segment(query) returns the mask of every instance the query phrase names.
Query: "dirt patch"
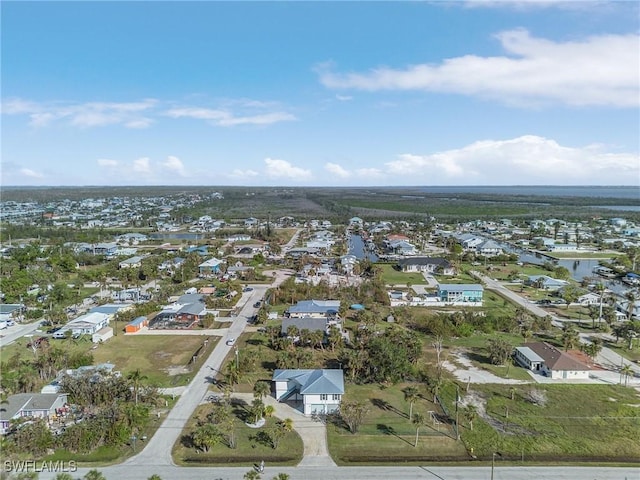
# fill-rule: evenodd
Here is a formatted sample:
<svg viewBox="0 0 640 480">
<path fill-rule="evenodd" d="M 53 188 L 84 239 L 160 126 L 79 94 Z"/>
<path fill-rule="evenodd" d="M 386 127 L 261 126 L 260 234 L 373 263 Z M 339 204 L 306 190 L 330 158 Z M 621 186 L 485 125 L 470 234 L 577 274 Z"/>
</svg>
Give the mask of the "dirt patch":
<svg viewBox="0 0 640 480">
<path fill-rule="evenodd" d="M 486 399 L 481 393 L 471 390 L 462 398 L 461 397 L 460 404 L 463 408 L 469 405 L 474 406 L 479 417 L 489 424 L 493 429 L 502 434 L 509 435 L 535 435 L 535 432 L 530 431 L 518 425 L 512 424 L 507 421 L 509 419 L 499 420 L 488 414 L 486 410 Z"/>
<path fill-rule="evenodd" d="M 183 366 L 172 366 L 164 369 L 167 373 L 170 376 L 174 376 L 182 374 L 186 374 L 190 371 L 187 367 Z"/>
</svg>

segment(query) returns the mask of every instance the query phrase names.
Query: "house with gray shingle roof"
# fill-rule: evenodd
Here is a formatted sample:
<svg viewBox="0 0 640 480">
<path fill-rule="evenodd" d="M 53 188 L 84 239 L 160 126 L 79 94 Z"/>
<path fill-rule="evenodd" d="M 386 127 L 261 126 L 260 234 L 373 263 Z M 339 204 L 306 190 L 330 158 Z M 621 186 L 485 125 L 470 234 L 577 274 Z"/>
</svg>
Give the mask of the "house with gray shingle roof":
<svg viewBox="0 0 640 480">
<path fill-rule="evenodd" d="M 343 370 L 339 369 L 308 370 L 304 369 L 289 369 L 283 370 L 279 369 L 274 371 L 272 379 L 275 391 L 275 398 L 279 401 L 290 401 L 302 403 L 303 415 L 324 414 L 335 412 L 339 407 L 344 390 Z"/>
<path fill-rule="evenodd" d="M 21 393 L 12 395 L 7 398 L 7 403 L 2 404 L 2 408 L 0 408 L 0 434 L 4 435 L 9 432 L 11 420 L 25 417 L 38 418 L 42 418 L 49 422 L 56 414 L 56 410 L 63 408 L 67 401 L 67 397 L 66 393 L 55 393 L 51 394 L 33 393 Z"/>
<path fill-rule="evenodd" d="M 340 300 L 303 300 L 297 302 L 297 304 L 288 308 L 285 314 L 291 317 L 295 317 L 299 318 L 304 317 L 313 317 L 320 318 L 333 317 L 337 316 L 340 308 Z"/>
</svg>

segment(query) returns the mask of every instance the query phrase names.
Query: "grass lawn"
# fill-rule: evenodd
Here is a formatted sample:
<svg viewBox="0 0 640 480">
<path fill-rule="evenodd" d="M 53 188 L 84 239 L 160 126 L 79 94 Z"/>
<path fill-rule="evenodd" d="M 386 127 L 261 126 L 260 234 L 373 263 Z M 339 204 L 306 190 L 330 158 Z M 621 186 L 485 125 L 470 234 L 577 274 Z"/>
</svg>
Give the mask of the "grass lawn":
<svg viewBox="0 0 640 480">
<path fill-rule="evenodd" d="M 407 285 L 407 283 L 411 283 L 413 285 L 427 283 L 421 273 L 412 273 L 397 271 L 392 264 L 384 264 L 380 263 L 375 265 L 382 269 L 382 281 L 387 285 Z"/>
<path fill-rule="evenodd" d="M 189 437 L 196 425 L 198 418 L 205 418 L 213 408 L 213 404 L 205 404 L 198 407 L 186 425 L 182 435 L 173 448 L 173 459 L 179 465 L 205 465 L 209 464 L 241 466 L 251 466 L 263 459 L 268 465 L 287 466 L 295 465 L 301 461 L 303 453 L 303 444 L 299 435 L 294 431 L 287 434 L 280 442 L 279 446 L 275 449 L 256 438 L 259 432 L 263 432 L 280 420 L 276 418 L 268 418 L 265 426 L 258 429 L 248 427 L 241 419 L 244 413 L 244 407 L 234 404 L 234 412 L 238 418 L 235 423 L 235 433 L 238 447 L 232 449 L 223 444 L 218 444 L 207 453 L 199 452 L 191 445 Z"/>
<path fill-rule="evenodd" d="M 420 463 L 425 461 L 450 460 L 463 460 L 467 458 L 465 449 L 461 442 L 456 442 L 451 427 L 445 423 L 435 424 L 431 421 L 421 428 L 417 447 L 414 447 L 416 430 L 409 420 L 409 405 L 404 399 L 403 388 L 409 384 L 399 384 L 384 389 L 376 385 L 348 385 L 346 389 L 345 400 L 356 400 L 365 404 L 369 410 L 357 434 L 352 434 L 340 425 L 328 423 L 327 432 L 330 453 L 338 465 Z M 418 385 L 421 394 L 419 400 L 413 405 L 413 412 L 420 412 L 430 419 L 429 410 L 441 414 L 441 409 L 431 402 L 432 396 L 423 385 Z"/>
<path fill-rule="evenodd" d="M 120 334 L 99 345 L 93 352 L 95 363 L 112 362 L 124 375 L 139 368 L 142 374 L 148 377 L 148 383 L 163 387 L 168 387 L 186 384 L 192 378 L 191 368 L 187 368 L 192 356 L 202 347 L 204 340 L 209 339 L 208 344 L 193 366 L 194 370 L 198 369 L 211 351 L 219 338 L 196 335 L 126 335 Z M 172 373 L 169 369 L 175 369 Z"/>
<path fill-rule="evenodd" d="M 491 452 L 500 451 L 504 459 L 547 462 L 560 462 L 565 461 L 638 462 L 640 454 L 640 399 L 634 389 L 611 385 L 516 385 L 515 399 L 511 400 L 510 385 L 473 385 L 472 391 L 477 391 L 484 399 L 488 417 L 475 419 L 472 431 L 467 420 L 461 419 L 461 433 L 463 441 L 480 458 L 491 459 Z M 531 388 L 546 392 L 547 402 L 544 407 L 533 404 L 525 399 Z"/>
</svg>

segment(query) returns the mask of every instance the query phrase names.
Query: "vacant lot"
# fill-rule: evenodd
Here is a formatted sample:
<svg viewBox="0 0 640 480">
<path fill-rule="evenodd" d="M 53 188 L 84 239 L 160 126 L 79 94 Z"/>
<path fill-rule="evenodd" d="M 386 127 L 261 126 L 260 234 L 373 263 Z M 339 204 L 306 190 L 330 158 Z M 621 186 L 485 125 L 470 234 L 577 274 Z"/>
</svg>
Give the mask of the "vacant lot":
<svg viewBox="0 0 640 480">
<path fill-rule="evenodd" d="M 201 352 L 193 367 L 198 368 L 201 363 L 211 351 L 218 337 L 197 336 L 189 335 L 180 336 L 176 335 L 119 335 L 112 338 L 93 351 L 95 363 L 109 362 L 115 364 L 116 368 L 124 374 L 139 369 L 143 375 L 148 376 L 148 382 L 163 387 L 167 387 L 185 384 L 190 377 L 191 369 L 189 365 L 195 352 Z M 202 347 L 207 339 L 207 345 Z"/>
<path fill-rule="evenodd" d="M 241 403 L 234 403 L 234 413 L 236 417 L 234 424 L 234 430 L 237 443 L 236 448 L 230 448 L 223 443 L 219 443 L 210 449 L 208 453 L 198 452 L 191 444 L 190 437 L 197 424 L 199 418 L 204 419 L 213 408 L 212 404 L 200 405 L 188 422 L 173 450 L 173 457 L 178 465 L 208 465 L 215 464 L 219 465 L 228 464 L 236 466 L 253 466 L 258 460 L 263 460 L 269 465 L 296 465 L 302 459 L 303 445 L 301 438 L 294 430 L 284 436 L 275 450 L 261 437 L 280 419 L 274 418 L 268 418 L 265 425 L 260 428 L 250 428 L 243 422 L 246 415 L 245 406 Z"/>
<path fill-rule="evenodd" d="M 401 384 L 385 388 L 375 385 L 348 385 L 345 397 L 347 401 L 355 400 L 364 404 L 368 411 L 357 434 L 349 433 L 343 426 L 329 423 L 327 429 L 330 452 L 335 462 L 341 465 L 415 463 L 442 460 L 463 460 L 468 458 L 463 443 L 455 441 L 455 433 L 439 406 L 432 402 L 434 396 L 423 386 L 419 385 L 420 396 L 413 406 L 413 413 L 422 413 L 427 419 L 426 425 L 420 428 L 418 446 L 414 447 L 416 435 L 416 429 L 409 419 L 409 403 L 404 400 L 403 389 L 409 384 Z M 433 411 L 436 418 L 430 416 Z"/>
<path fill-rule="evenodd" d="M 531 385 L 510 387 L 502 385 L 474 385 L 469 393 L 464 393 L 462 402 L 469 400 L 477 406 L 477 417 L 473 422 L 473 430 L 468 419 L 461 418 L 461 432 L 464 443 L 480 457 L 491 458 L 491 452 L 500 451 L 505 459 L 540 461 L 604 461 L 637 462 L 640 457 L 640 395 L 634 389 L 611 385 Z M 532 390 L 536 391 L 546 401 L 535 405 L 530 399 Z"/>
</svg>

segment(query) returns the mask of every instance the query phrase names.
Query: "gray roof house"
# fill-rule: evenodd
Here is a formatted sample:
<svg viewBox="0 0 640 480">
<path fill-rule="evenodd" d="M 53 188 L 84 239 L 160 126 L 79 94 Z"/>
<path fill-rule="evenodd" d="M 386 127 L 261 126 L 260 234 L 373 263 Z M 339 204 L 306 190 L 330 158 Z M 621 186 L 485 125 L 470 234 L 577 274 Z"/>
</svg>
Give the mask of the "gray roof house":
<svg viewBox="0 0 640 480">
<path fill-rule="evenodd" d="M 398 260 L 398 267 L 405 272 L 416 272 L 439 273 L 446 275 L 451 275 L 455 273 L 455 270 L 449 261 L 443 258 L 423 257 L 417 257 L 402 258 Z"/>
<path fill-rule="evenodd" d="M 40 393 L 22 393 L 9 396 L 6 403 L 0 406 L 0 434 L 4 435 L 9 432 L 11 420 L 23 417 L 28 417 L 43 418 L 48 421 L 56 414 L 56 410 L 62 408 L 67 402 L 67 395 L 63 393 L 44 394 Z"/>
<path fill-rule="evenodd" d="M 344 390 L 343 370 L 339 369 L 325 369 L 319 370 L 295 369 L 279 370 L 274 371 L 272 379 L 275 391 L 275 398 L 279 401 L 291 401 L 296 405 L 302 408 L 303 415 L 324 414 L 335 412 L 339 407 Z"/>
<path fill-rule="evenodd" d="M 310 331 L 319 331 L 326 332 L 328 328 L 329 324 L 326 318 L 310 317 L 296 317 L 286 318 L 286 317 L 282 319 L 281 332 L 284 336 L 287 334 L 289 327 L 294 326 L 300 330 L 306 329 Z"/>
<path fill-rule="evenodd" d="M 289 307 L 285 313 L 290 317 L 322 317 L 335 316 L 339 313 L 340 304 L 340 300 L 304 300 L 302 301 L 298 301 L 296 305 Z"/>
</svg>

